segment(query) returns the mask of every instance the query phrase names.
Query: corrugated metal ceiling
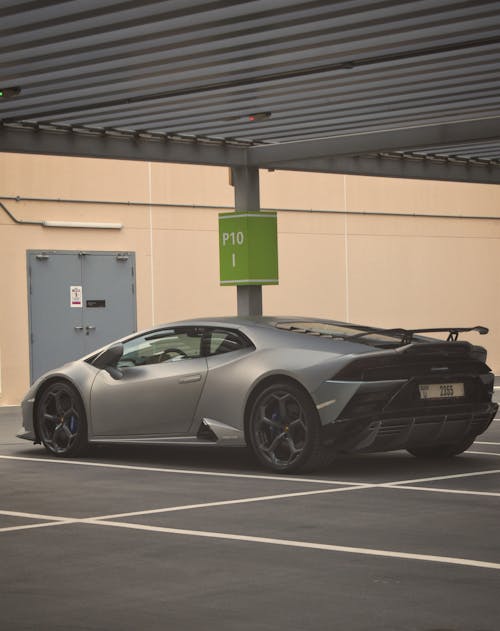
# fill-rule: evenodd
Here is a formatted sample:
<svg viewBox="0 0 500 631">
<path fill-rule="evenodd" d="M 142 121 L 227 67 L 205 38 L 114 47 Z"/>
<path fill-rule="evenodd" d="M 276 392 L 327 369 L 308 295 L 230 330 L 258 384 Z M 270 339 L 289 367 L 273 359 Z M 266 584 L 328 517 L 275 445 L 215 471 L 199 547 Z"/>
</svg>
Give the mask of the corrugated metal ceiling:
<svg viewBox="0 0 500 631">
<path fill-rule="evenodd" d="M 335 2 L 287 0 L 142 0 L 86 0 L 45 1 L 0 0 L 0 87 L 21 87 L 19 97 L 0 100 L 2 130 L 35 129 L 116 134 L 185 140 L 237 146 L 284 145 L 270 163 L 264 152 L 254 152 L 256 166 L 287 166 L 287 148 L 292 148 L 295 168 L 312 157 L 333 158 L 337 153 L 310 152 L 318 139 L 367 135 L 374 140 L 363 154 L 383 160 L 446 162 L 452 171 L 454 165 L 484 166 L 497 182 L 500 158 L 500 1 L 482 0 L 457 1 L 417 0 L 407 1 L 345 0 Z M 386 146 L 384 131 L 414 130 L 401 147 Z M 435 140 L 422 147 L 418 130 L 435 128 Z M 453 122 L 454 136 L 437 132 Z M 358 155 L 343 148 L 343 156 Z M 487 129 L 477 124 L 487 120 Z"/>
</svg>

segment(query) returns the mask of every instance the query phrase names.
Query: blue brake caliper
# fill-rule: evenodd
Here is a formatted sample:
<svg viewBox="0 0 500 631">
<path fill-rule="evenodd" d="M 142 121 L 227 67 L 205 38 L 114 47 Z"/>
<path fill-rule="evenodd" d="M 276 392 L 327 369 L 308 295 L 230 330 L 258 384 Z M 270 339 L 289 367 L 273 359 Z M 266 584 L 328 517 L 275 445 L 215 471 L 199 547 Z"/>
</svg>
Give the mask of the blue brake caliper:
<svg viewBox="0 0 500 631">
<path fill-rule="evenodd" d="M 69 420 L 68 426 L 70 431 L 72 434 L 76 433 L 78 426 L 78 422 L 77 418 L 73 415 L 72 415 Z"/>
<path fill-rule="evenodd" d="M 278 421 L 280 420 L 278 412 L 274 412 L 271 417 L 271 420 L 274 421 Z M 272 429 L 273 436 L 275 436 L 279 433 L 279 429 L 277 427 L 273 426 Z"/>
</svg>

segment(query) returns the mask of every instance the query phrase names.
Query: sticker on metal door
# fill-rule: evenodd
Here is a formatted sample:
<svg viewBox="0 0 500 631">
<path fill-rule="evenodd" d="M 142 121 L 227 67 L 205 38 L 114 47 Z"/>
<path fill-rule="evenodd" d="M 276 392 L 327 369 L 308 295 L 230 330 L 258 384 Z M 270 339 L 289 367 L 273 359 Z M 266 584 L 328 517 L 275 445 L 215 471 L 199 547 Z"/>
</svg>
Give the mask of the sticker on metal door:
<svg viewBox="0 0 500 631">
<path fill-rule="evenodd" d="M 70 304 L 71 308 L 82 308 L 82 286 L 70 286 Z"/>
</svg>

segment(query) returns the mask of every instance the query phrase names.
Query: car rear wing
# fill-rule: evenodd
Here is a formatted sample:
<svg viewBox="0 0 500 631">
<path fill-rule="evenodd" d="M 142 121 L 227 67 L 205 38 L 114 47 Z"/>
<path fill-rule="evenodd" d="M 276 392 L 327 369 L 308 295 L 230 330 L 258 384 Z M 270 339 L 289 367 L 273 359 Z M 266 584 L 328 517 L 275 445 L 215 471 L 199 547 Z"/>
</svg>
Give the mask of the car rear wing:
<svg viewBox="0 0 500 631">
<path fill-rule="evenodd" d="M 346 337 L 345 339 L 353 340 L 374 334 L 380 334 L 397 337 L 401 336 L 401 345 L 406 345 L 412 343 L 414 335 L 429 333 L 448 333 L 447 342 L 452 342 L 457 341 L 460 333 L 471 332 L 477 332 L 481 335 L 487 334 L 490 330 L 483 326 L 476 326 L 474 327 L 455 327 L 433 328 L 408 329 L 400 328 L 394 328 L 390 329 L 384 328 L 375 328 L 353 335 Z"/>
</svg>

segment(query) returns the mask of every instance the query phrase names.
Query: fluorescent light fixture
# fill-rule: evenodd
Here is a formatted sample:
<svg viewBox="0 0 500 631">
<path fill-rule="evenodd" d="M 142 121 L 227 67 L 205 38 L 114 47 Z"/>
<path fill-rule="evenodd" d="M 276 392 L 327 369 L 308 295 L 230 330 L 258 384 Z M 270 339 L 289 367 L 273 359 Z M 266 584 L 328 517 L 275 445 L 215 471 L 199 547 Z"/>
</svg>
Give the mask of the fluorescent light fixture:
<svg viewBox="0 0 500 631">
<path fill-rule="evenodd" d="M 109 223 L 87 222 L 54 221 L 43 221 L 41 225 L 45 227 L 64 228 L 72 228 L 95 229 L 112 229 L 119 230 L 123 228 L 123 224 L 119 223 Z"/>
</svg>

